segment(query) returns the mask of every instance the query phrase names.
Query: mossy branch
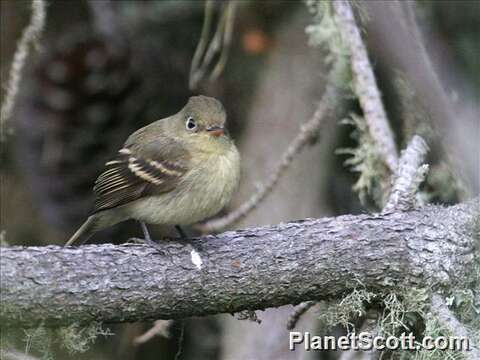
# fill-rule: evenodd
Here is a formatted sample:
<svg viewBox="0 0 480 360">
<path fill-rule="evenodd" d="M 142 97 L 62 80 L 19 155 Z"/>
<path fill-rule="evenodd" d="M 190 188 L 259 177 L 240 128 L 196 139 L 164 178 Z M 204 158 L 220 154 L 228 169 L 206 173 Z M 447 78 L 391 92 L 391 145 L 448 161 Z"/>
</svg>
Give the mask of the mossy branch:
<svg viewBox="0 0 480 360">
<path fill-rule="evenodd" d="M 367 51 L 362 39 L 360 31 L 356 23 L 352 8 L 348 0 L 336 0 L 331 2 L 333 9 L 335 21 L 343 43 L 350 56 L 350 59 L 355 92 L 358 97 L 361 106 L 372 137 L 375 141 L 385 163 L 392 173 L 397 169 L 398 155 L 395 144 L 393 133 L 388 122 L 387 116 L 381 99 L 381 95 L 376 82 L 372 66 L 369 60 Z"/>
</svg>

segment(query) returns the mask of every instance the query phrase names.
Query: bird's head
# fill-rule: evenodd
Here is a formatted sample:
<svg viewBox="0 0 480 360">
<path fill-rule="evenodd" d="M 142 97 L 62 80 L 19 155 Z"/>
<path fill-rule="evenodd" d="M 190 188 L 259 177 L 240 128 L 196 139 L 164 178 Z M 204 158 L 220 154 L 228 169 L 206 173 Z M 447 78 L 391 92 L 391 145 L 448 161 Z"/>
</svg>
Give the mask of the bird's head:
<svg viewBox="0 0 480 360">
<path fill-rule="evenodd" d="M 177 121 L 179 122 L 178 127 L 183 127 L 183 137 L 195 139 L 196 138 L 200 138 L 212 140 L 220 140 L 223 138 L 228 137 L 225 126 L 226 118 L 226 113 L 222 104 L 217 100 L 213 98 L 200 95 L 191 97 L 185 107 L 180 112 Z"/>
</svg>

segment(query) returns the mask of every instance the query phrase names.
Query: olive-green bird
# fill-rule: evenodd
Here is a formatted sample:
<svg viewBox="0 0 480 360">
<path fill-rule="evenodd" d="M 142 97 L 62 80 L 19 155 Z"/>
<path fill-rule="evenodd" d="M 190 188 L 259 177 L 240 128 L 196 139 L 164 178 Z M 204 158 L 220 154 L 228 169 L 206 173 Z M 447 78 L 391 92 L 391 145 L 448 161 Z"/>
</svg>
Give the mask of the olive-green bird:
<svg viewBox="0 0 480 360">
<path fill-rule="evenodd" d="M 225 130 L 226 114 L 222 104 L 216 99 L 204 96 L 195 96 L 190 98 L 185 107 L 175 115 L 154 122 L 134 132 L 119 151 L 117 157 L 106 163 L 106 169 L 98 178 L 93 189 L 96 196 L 93 213 L 68 241 L 66 247 L 76 242 L 84 243 L 93 233 L 128 219 L 140 220 L 146 241 L 151 241 L 145 223 L 172 225 L 178 226 L 195 223 L 212 216 L 219 212 L 229 201 L 238 185 L 240 174 L 240 157 L 236 147 Z"/>
</svg>

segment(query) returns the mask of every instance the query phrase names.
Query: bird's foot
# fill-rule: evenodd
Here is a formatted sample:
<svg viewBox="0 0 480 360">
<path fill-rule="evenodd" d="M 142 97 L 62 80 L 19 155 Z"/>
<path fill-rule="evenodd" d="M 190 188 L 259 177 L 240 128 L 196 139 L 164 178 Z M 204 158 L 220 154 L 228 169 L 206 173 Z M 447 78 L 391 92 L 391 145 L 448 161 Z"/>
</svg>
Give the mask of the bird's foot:
<svg viewBox="0 0 480 360">
<path fill-rule="evenodd" d="M 192 248 L 196 251 L 199 251 L 198 247 L 194 244 L 194 241 L 191 241 L 191 239 L 183 229 L 180 225 L 175 225 L 175 228 L 179 235 L 179 237 L 175 238 L 174 241 L 179 243 L 183 245 L 184 246 L 188 246 Z"/>
<path fill-rule="evenodd" d="M 144 244 L 152 247 L 163 253 L 163 252 L 158 243 L 152 240 L 150 234 L 146 225 L 143 221 L 139 221 L 140 224 L 144 235 L 144 239 L 136 238 L 131 238 L 130 241 L 137 244 Z"/>
<path fill-rule="evenodd" d="M 163 251 L 158 243 L 152 240 L 150 239 L 152 238 L 145 238 L 147 239 L 133 237 L 128 239 L 128 243 L 143 245 L 146 245 L 154 248 L 159 251 L 163 253 Z"/>
<path fill-rule="evenodd" d="M 175 228 L 178 233 L 181 240 L 187 239 L 188 237 L 186 233 L 182 228 L 180 225 L 175 225 Z"/>
</svg>

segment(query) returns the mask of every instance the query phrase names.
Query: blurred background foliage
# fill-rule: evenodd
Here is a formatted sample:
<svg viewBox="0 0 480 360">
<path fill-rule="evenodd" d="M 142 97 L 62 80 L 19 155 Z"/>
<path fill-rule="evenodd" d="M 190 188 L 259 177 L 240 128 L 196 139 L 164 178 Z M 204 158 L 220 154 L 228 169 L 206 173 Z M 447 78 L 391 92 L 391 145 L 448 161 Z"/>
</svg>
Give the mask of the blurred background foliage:
<svg viewBox="0 0 480 360">
<path fill-rule="evenodd" d="M 48 4 L 46 29 L 41 41 L 41 49 L 33 55 L 22 81 L 22 89 L 13 118 L 15 132 L 1 148 L 1 227 L 4 241 L 10 245 L 35 245 L 62 244 L 87 215 L 92 203 L 91 186 L 106 162 L 132 131 L 152 121 L 176 113 L 193 93 L 203 93 L 220 98 L 227 110 L 230 130 L 239 145 L 244 158 L 243 169 L 249 173 L 234 203 L 246 198 L 257 182 L 264 179 L 302 123 L 311 116 L 325 83 L 325 52 L 308 47 L 305 29 L 312 19 L 302 1 L 238 1 L 231 48 L 224 73 L 214 82 L 202 81 L 195 91 L 189 90 L 189 75 L 192 58 L 198 43 L 204 17 L 204 3 L 200 1 L 114 1 L 115 22 L 106 24 L 91 2 L 51 0 Z M 288 175 L 265 203 L 240 226 L 246 226 L 299 218 L 358 212 L 376 208 L 370 192 L 362 205 L 351 189 L 359 177 L 343 165 L 348 155 L 334 155 L 335 149 L 356 147 L 358 139 L 350 126 L 340 126 L 338 121 L 319 133 L 320 146 L 313 147 L 298 159 Z M 418 19 L 434 61 L 455 70 L 440 73 L 452 98 L 466 96 L 478 99 L 480 92 L 480 1 L 421 1 L 417 3 Z M 150 328 L 152 324 L 123 324 L 109 327 L 114 336 L 100 336 L 87 352 L 72 354 L 58 343 L 48 352 L 56 359 L 172 359 L 177 350 L 180 325 L 174 322 L 168 338 L 157 336 L 142 345 L 134 345 L 133 340 Z M 233 318 L 227 315 L 186 320 L 182 359 L 237 359 L 249 329 L 231 329 Z M 414 133 L 430 134 L 428 126 L 422 121 L 424 112 L 400 74 L 376 57 L 377 46 L 370 53 L 400 149 Z M 5 84 L 16 43 L 30 16 L 30 2 L 26 0 L 1 0 L 1 83 Z M 430 155 L 434 164 L 424 189 L 431 202 L 454 203 L 461 197 L 461 188 L 445 163 L 435 151 Z M 136 224 L 127 222 L 98 234 L 93 241 L 121 243 L 140 232 Z M 23 350 L 29 337 L 19 331 L 14 342 L 18 349 Z M 358 112 L 358 104 L 347 99 L 343 113 Z M 157 237 L 171 236 L 171 229 L 155 228 Z M 335 354 L 318 353 L 310 358 L 333 359 Z M 217 1 L 214 16 L 218 19 L 222 3 Z M 300 204 L 302 196 L 311 202 L 309 206 Z M 40 355 L 38 347 L 32 346 L 32 354 Z M 275 340 L 286 346 L 287 338 Z"/>
</svg>

